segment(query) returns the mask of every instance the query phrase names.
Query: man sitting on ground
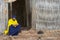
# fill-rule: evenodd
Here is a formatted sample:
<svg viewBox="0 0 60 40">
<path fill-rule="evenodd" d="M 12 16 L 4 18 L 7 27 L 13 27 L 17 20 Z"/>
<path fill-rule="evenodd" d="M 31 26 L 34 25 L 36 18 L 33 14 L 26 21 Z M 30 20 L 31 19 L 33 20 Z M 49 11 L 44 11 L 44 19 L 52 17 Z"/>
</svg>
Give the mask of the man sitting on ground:
<svg viewBox="0 0 60 40">
<path fill-rule="evenodd" d="M 4 32 L 5 36 L 7 34 L 14 36 L 12 35 L 18 35 L 18 34 L 20 31 L 21 25 L 19 25 L 16 19 L 16 16 L 12 16 L 11 20 L 10 18 L 8 22 L 8 27 L 7 28 Z"/>
</svg>

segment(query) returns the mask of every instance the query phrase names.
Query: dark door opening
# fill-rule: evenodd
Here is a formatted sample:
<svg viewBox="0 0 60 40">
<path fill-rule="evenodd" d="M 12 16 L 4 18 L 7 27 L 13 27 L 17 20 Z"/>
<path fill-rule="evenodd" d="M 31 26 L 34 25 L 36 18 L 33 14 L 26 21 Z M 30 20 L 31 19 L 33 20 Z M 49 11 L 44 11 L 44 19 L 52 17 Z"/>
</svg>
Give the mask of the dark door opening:
<svg viewBox="0 0 60 40">
<path fill-rule="evenodd" d="M 21 23 L 22 27 L 28 27 L 28 28 L 31 28 L 31 13 L 30 12 L 28 12 L 28 10 L 30 11 L 30 9 L 29 9 L 29 2 L 27 3 L 27 5 L 26 5 L 26 0 L 16 0 L 15 2 L 12 3 L 12 15 L 16 15 L 16 17 L 20 25 Z M 9 19 L 11 17 L 11 14 L 10 11 L 9 11 Z M 9 6 L 9 10 L 10 10 L 10 6 Z M 27 25 L 28 23 L 29 25 Z M 28 10 L 25 9 L 28 9 Z M 9 5 L 11 5 L 9 4 Z M 29 14 L 27 15 L 27 14 Z M 27 5 L 28 5 L 28 6 Z M 27 6 L 27 7 L 26 6 Z"/>
<path fill-rule="evenodd" d="M 27 22 L 26 24 L 26 18 L 27 16 L 26 11 L 25 0 L 16 0 L 16 2 L 13 2 L 12 5 L 12 15 L 16 15 L 16 17 L 20 25 L 21 23 L 22 27 L 26 27 L 27 25 L 26 26 Z"/>
<path fill-rule="evenodd" d="M 24 27 L 27 26 L 26 23 L 26 11 L 25 0 L 17 0 L 17 1 L 12 3 L 12 15 L 16 15 L 16 17 L 19 23 L 20 24 Z"/>
</svg>

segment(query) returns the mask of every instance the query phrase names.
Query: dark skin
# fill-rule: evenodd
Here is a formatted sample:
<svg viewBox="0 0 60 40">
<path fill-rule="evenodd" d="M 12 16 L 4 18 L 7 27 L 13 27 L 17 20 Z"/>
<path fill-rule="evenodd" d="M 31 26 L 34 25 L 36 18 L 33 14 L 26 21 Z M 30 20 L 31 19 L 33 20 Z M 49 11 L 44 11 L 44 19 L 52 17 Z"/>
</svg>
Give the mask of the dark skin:
<svg viewBox="0 0 60 40">
<path fill-rule="evenodd" d="M 13 18 L 13 20 L 14 22 L 16 18 Z"/>
</svg>

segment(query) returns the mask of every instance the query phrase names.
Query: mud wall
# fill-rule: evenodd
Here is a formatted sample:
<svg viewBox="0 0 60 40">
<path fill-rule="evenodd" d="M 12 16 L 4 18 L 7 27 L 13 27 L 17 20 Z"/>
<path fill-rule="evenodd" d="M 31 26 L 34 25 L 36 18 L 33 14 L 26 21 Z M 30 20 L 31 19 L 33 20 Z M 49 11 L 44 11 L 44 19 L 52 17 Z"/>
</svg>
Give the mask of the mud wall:
<svg viewBox="0 0 60 40">
<path fill-rule="evenodd" d="M 60 0 L 31 0 L 30 3 L 31 1 L 30 5 L 31 3 L 32 15 L 32 27 L 37 29 L 38 30 L 59 30 L 60 28 Z"/>
<path fill-rule="evenodd" d="M 8 16 L 8 4 L 3 1 L 5 0 L 0 0 L 0 34 L 3 33 L 3 32 L 7 26 Z"/>
</svg>

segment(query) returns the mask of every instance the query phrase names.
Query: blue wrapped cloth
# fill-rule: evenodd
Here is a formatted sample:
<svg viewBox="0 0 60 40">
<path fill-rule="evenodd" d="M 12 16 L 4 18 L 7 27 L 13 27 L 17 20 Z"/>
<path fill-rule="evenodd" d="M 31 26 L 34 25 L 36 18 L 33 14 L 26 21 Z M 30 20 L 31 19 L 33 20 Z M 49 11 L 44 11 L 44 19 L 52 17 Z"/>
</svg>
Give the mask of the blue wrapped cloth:
<svg viewBox="0 0 60 40">
<path fill-rule="evenodd" d="M 15 27 L 14 26 L 10 26 L 9 33 L 9 35 L 16 36 L 14 35 L 18 35 L 18 34 L 21 30 L 21 25 L 19 25 Z"/>
</svg>

